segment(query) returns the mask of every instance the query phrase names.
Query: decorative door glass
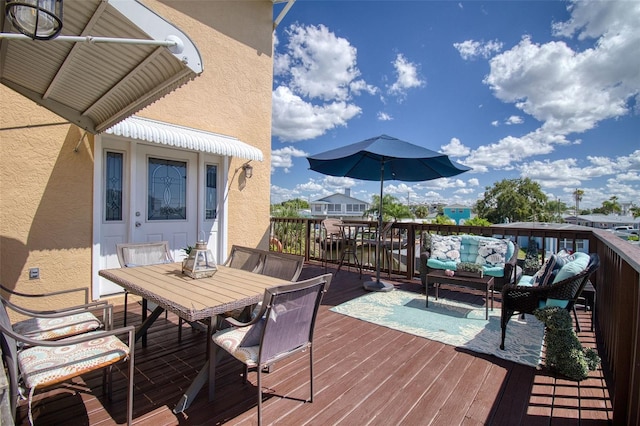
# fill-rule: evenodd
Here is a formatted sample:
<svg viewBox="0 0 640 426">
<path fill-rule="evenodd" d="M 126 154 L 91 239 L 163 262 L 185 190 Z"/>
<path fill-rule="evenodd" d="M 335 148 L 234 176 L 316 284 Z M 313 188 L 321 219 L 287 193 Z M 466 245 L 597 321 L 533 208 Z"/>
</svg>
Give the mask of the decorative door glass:
<svg viewBox="0 0 640 426">
<path fill-rule="evenodd" d="M 186 220 L 187 163 L 185 162 L 153 158 L 149 158 L 148 163 L 148 206 L 147 213 L 149 221 L 158 220 Z"/>
<path fill-rule="evenodd" d="M 115 152 L 107 152 L 105 160 L 105 176 L 104 183 L 105 187 L 104 192 L 105 196 L 104 205 L 104 213 L 105 221 L 122 221 L 123 203 L 123 154 Z"/>
<path fill-rule="evenodd" d="M 205 194 L 206 200 L 205 215 L 205 219 L 210 220 L 215 220 L 217 217 L 217 166 L 213 165 L 206 165 L 206 183 Z"/>
</svg>

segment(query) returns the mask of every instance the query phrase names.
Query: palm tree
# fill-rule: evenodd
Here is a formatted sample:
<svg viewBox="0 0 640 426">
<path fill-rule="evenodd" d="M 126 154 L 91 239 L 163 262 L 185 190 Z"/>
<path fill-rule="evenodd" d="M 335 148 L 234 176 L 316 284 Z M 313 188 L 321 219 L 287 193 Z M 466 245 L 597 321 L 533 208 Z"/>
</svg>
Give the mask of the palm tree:
<svg viewBox="0 0 640 426">
<path fill-rule="evenodd" d="M 573 194 L 575 201 L 575 216 L 577 216 L 579 212 L 579 202 L 581 201 L 584 194 L 584 191 L 580 189 L 576 189 L 573 193 Z"/>
</svg>

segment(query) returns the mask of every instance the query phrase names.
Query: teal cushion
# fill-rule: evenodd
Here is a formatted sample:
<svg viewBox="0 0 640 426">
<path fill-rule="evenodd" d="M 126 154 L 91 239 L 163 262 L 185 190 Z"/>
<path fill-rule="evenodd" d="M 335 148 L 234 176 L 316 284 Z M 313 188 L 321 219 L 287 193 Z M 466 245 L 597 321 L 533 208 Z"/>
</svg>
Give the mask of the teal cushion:
<svg viewBox="0 0 640 426">
<path fill-rule="evenodd" d="M 534 284 L 534 276 L 524 275 L 522 275 L 520 281 L 518 281 L 517 285 L 519 286 L 523 286 L 532 287 Z"/>
<path fill-rule="evenodd" d="M 556 283 L 564 280 L 576 275 L 585 269 L 589 263 L 590 257 L 587 253 L 577 252 L 572 255 L 576 258 L 566 264 L 559 270 L 554 279 L 552 283 Z"/>
<path fill-rule="evenodd" d="M 504 275 L 504 267 L 499 266 L 495 266 L 491 267 L 484 265 L 483 267 L 483 271 L 484 275 L 487 275 L 495 277 L 503 277 Z"/>
<path fill-rule="evenodd" d="M 548 298 L 549 299 L 539 301 L 539 308 L 550 307 L 555 307 L 566 308 L 569 302 L 568 300 L 562 300 L 558 299 Z"/>
<path fill-rule="evenodd" d="M 433 258 L 429 258 L 427 261 L 427 266 L 431 268 L 436 269 L 447 270 L 445 269 L 455 270 L 456 268 L 457 263 L 454 261 L 444 261 Z"/>
</svg>

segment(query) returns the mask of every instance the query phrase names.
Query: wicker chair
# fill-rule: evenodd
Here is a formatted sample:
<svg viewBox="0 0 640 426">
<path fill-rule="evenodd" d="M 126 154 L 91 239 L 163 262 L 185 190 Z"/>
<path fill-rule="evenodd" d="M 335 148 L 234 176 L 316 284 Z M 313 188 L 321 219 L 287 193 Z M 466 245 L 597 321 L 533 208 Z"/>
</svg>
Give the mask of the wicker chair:
<svg viewBox="0 0 640 426">
<path fill-rule="evenodd" d="M 504 344 L 506 333 L 507 324 L 512 316 L 518 314 L 531 314 L 540 307 L 540 302 L 549 299 L 556 299 L 568 301 L 566 308 L 569 312 L 573 312 L 577 322 L 577 315 L 575 311 L 575 302 L 580 296 L 582 291 L 589 281 L 589 277 L 599 268 L 599 256 L 595 253 L 590 255 L 589 261 L 585 269 L 573 276 L 559 282 L 543 286 L 531 286 L 505 285 L 502 290 L 502 303 L 501 322 L 502 334 L 500 348 L 504 350 Z"/>
<path fill-rule="evenodd" d="M 245 364 L 244 380 L 249 370 L 257 370 L 258 410 L 258 425 L 262 425 L 262 394 L 261 375 L 271 364 L 302 351 L 308 350 L 309 356 L 310 390 L 310 403 L 313 399 L 313 336 L 315 321 L 323 295 L 328 289 L 332 277 L 331 273 L 307 280 L 266 290 L 260 312 L 254 319 L 247 323 L 242 323 L 230 318 L 226 319 L 233 327 L 220 330 L 212 336 L 213 344 L 210 348 L 211 352 L 209 358 L 210 366 L 209 399 L 213 400 L 215 388 L 215 366 L 226 352 Z"/>
<path fill-rule="evenodd" d="M 128 374 L 127 425 L 132 424 L 135 329 L 131 326 L 123 328 L 87 333 L 73 337 L 54 341 L 35 340 L 16 332 L 13 328 L 6 309 L 6 303 L 4 299 L 0 304 L 0 346 L 2 350 L 2 357 L 7 369 L 9 382 L 9 397 L 11 413 L 15 420 L 17 402 L 20 395 L 19 382 L 29 391 L 29 420 L 32 425 L 32 401 L 34 392 L 39 389 L 57 385 L 70 379 L 97 370 L 107 368 L 109 373 L 114 363 L 129 360 Z M 111 374 L 104 374 L 103 385 L 106 389 L 107 396 L 111 398 Z M 128 344 L 123 343 L 116 335 L 128 334 Z"/>
</svg>

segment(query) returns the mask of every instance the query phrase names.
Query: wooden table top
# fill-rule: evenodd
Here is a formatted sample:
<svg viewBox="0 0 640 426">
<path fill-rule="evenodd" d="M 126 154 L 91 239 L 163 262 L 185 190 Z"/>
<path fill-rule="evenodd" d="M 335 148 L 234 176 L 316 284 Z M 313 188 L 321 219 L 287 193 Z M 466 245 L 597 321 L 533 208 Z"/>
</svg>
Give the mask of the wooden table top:
<svg viewBox="0 0 640 426">
<path fill-rule="evenodd" d="M 212 277 L 196 279 L 183 275 L 181 271 L 181 262 L 156 265 L 100 270 L 99 275 L 123 287 L 131 293 L 142 297 L 159 305 L 186 320 L 191 321 L 206 319 L 228 311 L 251 305 L 262 301 L 265 289 L 276 286 L 290 284 L 288 281 L 220 265 L 217 271 Z"/>
</svg>

